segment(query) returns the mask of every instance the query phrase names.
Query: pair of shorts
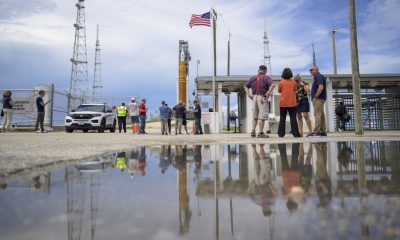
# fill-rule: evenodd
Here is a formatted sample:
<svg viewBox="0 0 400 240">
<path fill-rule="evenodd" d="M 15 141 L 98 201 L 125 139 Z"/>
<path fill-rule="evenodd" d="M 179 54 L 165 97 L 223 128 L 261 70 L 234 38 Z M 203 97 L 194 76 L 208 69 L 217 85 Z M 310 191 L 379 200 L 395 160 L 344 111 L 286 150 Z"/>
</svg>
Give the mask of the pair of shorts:
<svg viewBox="0 0 400 240">
<path fill-rule="evenodd" d="M 253 119 L 266 120 L 268 119 L 269 111 L 268 103 L 268 99 L 264 96 L 260 95 L 254 95 L 253 98 Z"/>
<path fill-rule="evenodd" d="M 303 98 L 298 104 L 296 108 L 296 112 L 298 113 L 305 112 L 310 112 L 310 105 L 308 99 L 309 98 Z"/>
<path fill-rule="evenodd" d="M 139 123 L 139 117 L 137 116 L 131 116 L 131 122 L 134 123 Z"/>
</svg>

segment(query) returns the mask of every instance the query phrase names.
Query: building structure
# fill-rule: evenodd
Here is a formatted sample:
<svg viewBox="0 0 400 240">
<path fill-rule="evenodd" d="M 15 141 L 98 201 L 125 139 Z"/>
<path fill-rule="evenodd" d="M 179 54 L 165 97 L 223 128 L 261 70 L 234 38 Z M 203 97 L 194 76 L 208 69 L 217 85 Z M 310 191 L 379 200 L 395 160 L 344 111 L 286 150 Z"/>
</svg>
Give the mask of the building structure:
<svg viewBox="0 0 400 240">
<path fill-rule="evenodd" d="M 361 80 L 363 119 L 363 127 L 368 130 L 400 130 L 400 73 L 394 73 L 392 74 L 361 74 Z M 243 86 L 252 75 L 232 75 L 230 76 L 217 76 L 215 81 L 216 83 L 217 104 L 219 109 L 222 109 L 222 98 L 225 93 L 237 93 L 238 113 L 239 126 L 240 132 L 250 133 L 252 120 L 251 109 L 251 101 L 246 95 L 244 91 Z M 324 74 L 327 78 L 327 100 L 325 105 L 325 109 L 328 132 L 335 132 L 336 118 L 334 111 L 335 106 L 340 100 L 344 100 L 351 115 L 353 110 L 352 78 L 351 74 Z M 271 103 L 270 117 L 269 121 L 272 134 L 277 132 L 277 127 L 279 120 L 279 101 L 280 95 L 275 87 L 272 95 L 269 100 Z M 195 85 L 198 95 L 209 95 L 212 91 L 212 76 L 199 76 L 195 78 Z M 217 130 L 212 133 L 222 133 L 223 121 L 210 121 L 210 127 Z M 311 85 L 314 78 L 310 75 L 303 75 L 302 79 L 306 81 Z M 276 85 L 281 78 L 277 75 L 270 75 Z M 347 129 L 352 130 L 354 127 L 353 117 Z M 217 119 L 222 119 L 222 112 L 219 112 Z M 313 116 L 313 109 L 311 104 L 310 114 Z M 290 132 L 290 127 L 285 128 Z M 211 126 L 212 124 L 216 124 L 218 126 Z M 313 124 L 314 118 L 311 117 Z"/>
</svg>

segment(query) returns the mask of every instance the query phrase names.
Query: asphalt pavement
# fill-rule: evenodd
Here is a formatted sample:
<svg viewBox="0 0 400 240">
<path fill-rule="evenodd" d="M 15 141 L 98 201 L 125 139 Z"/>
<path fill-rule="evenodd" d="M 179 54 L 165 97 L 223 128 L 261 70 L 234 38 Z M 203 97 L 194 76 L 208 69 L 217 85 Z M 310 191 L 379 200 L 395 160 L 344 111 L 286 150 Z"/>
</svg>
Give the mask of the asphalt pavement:
<svg viewBox="0 0 400 240">
<path fill-rule="evenodd" d="M 68 133 L 60 131 L 45 133 L 23 132 L 12 132 L 0 133 L 0 176 L 2 176 L 40 166 L 63 163 L 70 161 L 79 161 L 110 153 L 129 149 L 136 146 L 174 145 L 219 144 L 256 144 L 263 143 L 268 144 L 298 142 L 315 142 L 346 141 L 365 141 L 388 140 L 400 141 L 400 131 L 366 131 L 363 136 L 356 136 L 354 132 L 342 132 L 328 133 L 328 137 L 312 137 L 294 138 L 288 133 L 284 138 L 280 138 L 275 134 L 271 134 L 269 138 L 264 139 L 250 137 L 250 134 L 236 133 L 211 134 L 197 135 L 189 134 L 173 135 L 161 135 L 160 130 L 156 128 L 147 129 L 148 134 L 141 135 L 133 134 L 129 131 L 126 133 L 108 133 L 110 132 L 100 133 L 94 132 L 84 133 L 80 132 Z"/>
</svg>

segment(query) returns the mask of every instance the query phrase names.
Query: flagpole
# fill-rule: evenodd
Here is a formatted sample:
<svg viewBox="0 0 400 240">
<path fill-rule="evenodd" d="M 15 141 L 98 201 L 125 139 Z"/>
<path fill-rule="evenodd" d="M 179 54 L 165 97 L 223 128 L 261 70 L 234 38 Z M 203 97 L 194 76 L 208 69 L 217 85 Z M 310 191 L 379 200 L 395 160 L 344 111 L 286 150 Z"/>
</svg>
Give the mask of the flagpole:
<svg viewBox="0 0 400 240">
<path fill-rule="evenodd" d="M 212 22 L 213 30 L 212 28 L 213 34 L 213 69 L 212 84 L 212 88 L 213 106 L 213 112 L 217 112 L 218 109 L 216 107 L 216 88 L 215 83 L 217 71 L 216 62 L 216 13 L 213 6 L 213 8 L 211 10 Z"/>
</svg>

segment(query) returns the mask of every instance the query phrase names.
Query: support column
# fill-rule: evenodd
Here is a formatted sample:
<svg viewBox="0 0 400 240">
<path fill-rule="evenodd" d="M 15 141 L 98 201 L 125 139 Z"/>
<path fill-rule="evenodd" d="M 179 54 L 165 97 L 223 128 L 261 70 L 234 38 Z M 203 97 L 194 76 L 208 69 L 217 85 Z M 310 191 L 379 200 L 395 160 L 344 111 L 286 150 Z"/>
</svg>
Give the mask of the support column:
<svg viewBox="0 0 400 240">
<path fill-rule="evenodd" d="M 329 132 L 333 132 L 335 131 L 334 126 L 334 116 L 331 114 L 334 114 L 333 99 L 333 91 L 332 82 L 329 77 L 328 79 L 327 77 L 327 81 L 326 88 L 327 98 L 325 104 L 325 118 L 327 130 Z"/>
</svg>

